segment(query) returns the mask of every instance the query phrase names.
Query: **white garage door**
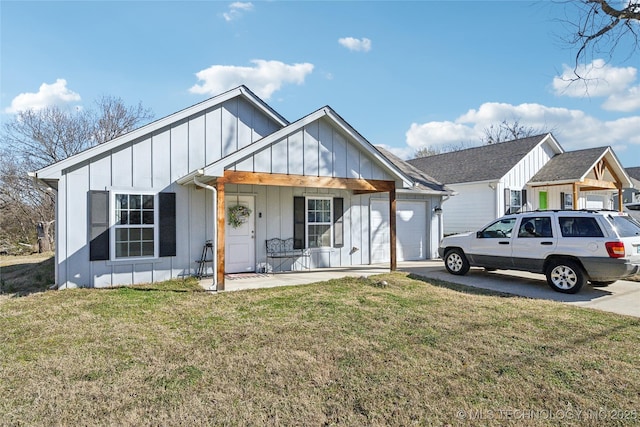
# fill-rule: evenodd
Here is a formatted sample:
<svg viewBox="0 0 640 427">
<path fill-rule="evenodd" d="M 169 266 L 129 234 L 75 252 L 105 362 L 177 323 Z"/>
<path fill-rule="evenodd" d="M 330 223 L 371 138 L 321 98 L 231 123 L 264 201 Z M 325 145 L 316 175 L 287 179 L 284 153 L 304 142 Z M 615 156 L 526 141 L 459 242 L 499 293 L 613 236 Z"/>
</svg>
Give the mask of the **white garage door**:
<svg viewBox="0 0 640 427">
<path fill-rule="evenodd" d="M 406 201 L 397 201 L 396 208 L 396 253 L 398 261 L 405 261 L 425 259 L 428 251 L 426 227 L 427 223 L 427 209 L 426 202 Z M 389 202 L 371 200 L 371 259 L 372 263 L 388 262 L 390 258 L 389 251 Z"/>
<path fill-rule="evenodd" d="M 604 196 L 594 195 L 587 195 L 586 202 L 586 208 L 588 209 L 601 210 L 605 208 Z"/>
</svg>

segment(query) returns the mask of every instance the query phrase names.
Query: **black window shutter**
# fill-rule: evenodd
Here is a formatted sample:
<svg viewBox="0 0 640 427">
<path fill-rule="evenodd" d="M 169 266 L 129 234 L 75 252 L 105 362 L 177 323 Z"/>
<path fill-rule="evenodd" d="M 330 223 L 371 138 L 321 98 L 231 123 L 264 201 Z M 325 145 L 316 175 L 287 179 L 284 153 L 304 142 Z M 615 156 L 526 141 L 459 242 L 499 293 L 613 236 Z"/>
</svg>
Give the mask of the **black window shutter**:
<svg viewBox="0 0 640 427">
<path fill-rule="evenodd" d="M 505 189 L 504 191 L 504 195 L 505 215 L 510 213 L 510 206 L 511 200 L 510 193 L 510 189 Z"/>
<path fill-rule="evenodd" d="M 89 219 L 90 261 L 109 260 L 110 254 L 109 219 L 109 191 L 89 191 L 88 195 Z"/>
<path fill-rule="evenodd" d="M 159 225 L 159 257 L 165 257 L 176 256 L 176 194 L 165 192 L 163 193 L 159 193 Z"/>
<path fill-rule="evenodd" d="M 521 192 L 521 203 L 523 208 L 526 208 L 527 202 L 527 190 L 525 189 L 524 188 Z"/>
<path fill-rule="evenodd" d="M 565 209 L 565 194 L 566 193 L 562 192 L 560 194 L 560 209 L 563 210 Z"/>
<path fill-rule="evenodd" d="M 294 249 L 303 249 L 305 244 L 305 197 L 294 197 L 294 230 L 293 234 L 294 242 Z"/>
<path fill-rule="evenodd" d="M 344 240 L 343 236 L 344 222 L 343 218 L 344 212 L 344 198 L 334 198 L 333 214 L 334 242 L 334 247 L 339 248 L 344 247 Z"/>
</svg>

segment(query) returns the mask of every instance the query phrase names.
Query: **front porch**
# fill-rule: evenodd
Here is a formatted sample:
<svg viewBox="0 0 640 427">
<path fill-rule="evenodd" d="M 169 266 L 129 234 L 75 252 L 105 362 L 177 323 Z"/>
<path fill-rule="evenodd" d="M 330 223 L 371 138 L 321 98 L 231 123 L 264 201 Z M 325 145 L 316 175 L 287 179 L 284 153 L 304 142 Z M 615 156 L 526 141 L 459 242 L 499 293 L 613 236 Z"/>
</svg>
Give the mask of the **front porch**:
<svg viewBox="0 0 640 427">
<path fill-rule="evenodd" d="M 296 271 L 290 272 L 258 274 L 250 273 L 245 274 L 243 278 L 238 278 L 238 275 L 225 275 L 225 291 L 235 291 L 276 287 L 301 285 L 319 282 L 339 278 L 351 276 L 356 277 L 388 273 L 391 271 L 388 263 L 382 263 L 373 265 L 332 268 L 325 268 L 313 269 L 309 271 Z M 204 289 L 210 291 L 216 291 L 216 286 L 212 277 L 203 278 L 199 283 Z"/>
</svg>

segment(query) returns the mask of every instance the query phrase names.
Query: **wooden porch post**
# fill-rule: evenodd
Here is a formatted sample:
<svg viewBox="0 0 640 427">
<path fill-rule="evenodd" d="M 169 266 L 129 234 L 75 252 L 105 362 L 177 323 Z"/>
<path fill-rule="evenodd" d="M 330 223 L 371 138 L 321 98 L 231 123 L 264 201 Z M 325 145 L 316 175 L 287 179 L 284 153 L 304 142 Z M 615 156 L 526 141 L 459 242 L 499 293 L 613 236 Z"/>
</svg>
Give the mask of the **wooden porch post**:
<svg viewBox="0 0 640 427">
<path fill-rule="evenodd" d="M 225 282 L 224 284 L 225 276 L 225 199 L 224 182 L 219 181 L 216 185 L 217 191 L 217 211 L 216 213 L 217 225 L 217 285 L 216 290 L 221 291 L 225 289 Z"/>
<path fill-rule="evenodd" d="M 579 187 L 577 183 L 574 183 L 573 186 L 573 210 L 579 210 L 578 202 L 579 198 L 578 195 L 579 191 Z"/>
<path fill-rule="evenodd" d="M 389 191 L 390 207 L 390 247 L 390 270 L 395 272 L 397 268 L 396 249 L 396 196 L 395 185 L 394 188 Z"/>
<path fill-rule="evenodd" d="M 623 191 L 622 187 L 620 183 L 618 183 L 618 211 L 621 212 L 623 211 Z"/>
</svg>

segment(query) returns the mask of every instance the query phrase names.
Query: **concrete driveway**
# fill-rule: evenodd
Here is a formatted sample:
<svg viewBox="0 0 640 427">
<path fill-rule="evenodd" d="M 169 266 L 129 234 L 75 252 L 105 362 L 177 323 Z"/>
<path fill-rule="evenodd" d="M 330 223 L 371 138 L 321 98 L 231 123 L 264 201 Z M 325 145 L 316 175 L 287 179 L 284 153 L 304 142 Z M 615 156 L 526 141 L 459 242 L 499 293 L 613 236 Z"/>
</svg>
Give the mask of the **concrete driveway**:
<svg viewBox="0 0 640 427">
<path fill-rule="evenodd" d="M 464 276 L 458 276 L 447 273 L 442 260 L 428 261 L 404 262 L 398 263 L 398 270 L 415 274 L 423 277 L 437 279 L 454 283 L 527 297 L 557 301 L 576 306 L 587 307 L 620 314 L 640 317 L 640 282 L 620 280 L 609 286 L 596 288 L 587 283 L 577 294 L 564 294 L 554 291 L 548 286 L 544 275 L 531 273 L 507 270 L 501 270 L 493 272 L 487 272 L 479 268 L 473 268 Z"/>
</svg>

